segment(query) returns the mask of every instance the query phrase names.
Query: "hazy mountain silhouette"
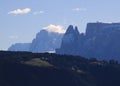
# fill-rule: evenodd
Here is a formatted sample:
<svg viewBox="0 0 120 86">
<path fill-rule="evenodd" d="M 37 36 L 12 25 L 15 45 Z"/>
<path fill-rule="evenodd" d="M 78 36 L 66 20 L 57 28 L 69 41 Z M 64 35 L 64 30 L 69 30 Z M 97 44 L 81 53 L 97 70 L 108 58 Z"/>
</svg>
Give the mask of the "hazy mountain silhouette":
<svg viewBox="0 0 120 86">
<path fill-rule="evenodd" d="M 37 34 L 35 40 L 34 38 L 30 47 L 30 51 L 35 52 L 44 52 L 51 51 L 55 51 L 55 49 L 60 47 L 61 41 L 63 34 L 58 33 L 54 32 L 49 32 L 45 30 L 42 30 Z"/>
<path fill-rule="evenodd" d="M 29 51 L 29 49 L 31 45 L 31 43 L 18 43 L 11 45 L 8 49 L 8 51 Z"/>
<path fill-rule="evenodd" d="M 99 59 L 104 59 L 108 60 L 111 59 L 115 59 L 120 61 L 120 39 L 119 41 L 120 33 L 120 23 L 103 23 L 97 22 L 99 23 L 88 23 L 87 25 L 86 32 L 85 34 L 81 33 L 80 34 L 76 28 L 78 27 L 75 27 L 75 30 L 72 25 L 69 26 L 66 32 L 63 37 L 61 47 L 62 48 L 56 49 L 56 53 L 61 54 L 78 55 L 80 55 L 86 57 L 95 57 Z"/>
<path fill-rule="evenodd" d="M 87 25 L 86 32 L 84 33 L 79 33 L 77 26 L 75 27 L 74 27 L 71 25 L 70 24 L 65 34 L 64 35 L 59 33 L 54 32 L 50 32 L 46 30 L 42 30 L 37 34 L 35 39 L 33 39 L 32 43 L 24 44 L 17 44 L 13 45 L 8 49 L 11 51 L 25 51 L 38 52 L 42 52 L 55 51 L 56 48 L 56 53 L 59 54 L 77 55 L 83 56 L 86 57 L 95 57 L 99 59 L 104 59 L 108 60 L 111 59 L 115 59 L 120 61 L 120 39 L 119 41 L 120 33 L 120 23 L 102 23 L 98 22 L 96 23 L 88 23 Z"/>
<path fill-rule="evenodd" d="M 60 47 L 61 41 L 63 34 L 61 33 L 53 32 L 49 32 L 46 30 L 41 30 L 40 32 L 36 34 L 36 38 L 33 39 L 32 43 L 18 43 L 11 45 L 8 49 L 8 51 L 23 51 L 38 52 L 44 52 L 55 51 L 55 49 Z"/>
</svg>

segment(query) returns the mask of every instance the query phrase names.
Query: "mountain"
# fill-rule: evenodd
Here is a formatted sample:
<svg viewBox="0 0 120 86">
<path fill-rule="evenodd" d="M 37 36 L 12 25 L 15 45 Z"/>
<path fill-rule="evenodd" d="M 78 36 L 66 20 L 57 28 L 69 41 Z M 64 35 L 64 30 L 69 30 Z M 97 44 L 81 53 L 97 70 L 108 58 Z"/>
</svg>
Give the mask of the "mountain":
<svg viewBox="0 0 120 86">
<path fill-rule="evenodd" d="M 50 53 L 41 53 L 21 52 L 8 52 L 0 51 L 0 86 L 120 86 L 119 79 L 120 81 L 120 64 L 113 60 L 108 61 L 110 62 L 104 61 L 99 61 L 95 59 L 90 59 L 84 58 L 80 56 L 60 55 Z"/>
<path fill-rule="evenodd" d="M 29 51 L 29 49 L 31 45 L 31 43 L 18 43 L 11 45 L 8 49 L 8 51 Z"/>
<path fill-rule="evenodd" d="M 37 34 L 35 40 L 34 38 L 30 47 L 30 51 L 35 52 L 42 52 L 55 51 L 55 49 L 60 47 L 61 41 L 63 34 L 54 32 L 49 32 L 46 30 L 42 30 Z"/>
<path fill-rule="evenodd" d="M 44 30 L 42 30 L 38 33 L 36 34 L 36 38 L 33 39 L 32 43 L 18 43 L 14 44 L 8 48 L 8 51 L 24 51 L 39 52 L 55 52 L 55 49 L 60 47 L 62 36 L 63 38 L 63 33 L 53 32 L 54 31 L 50 32 L 49 31 L 42 29 Z"/>
<path fill-rule="evenodd" d="M 95 57 L 95 58 L 103 60 L 104 59 L 108 60 L 113 59 L 119 60 L 120 62 L 120 39 L 119 41 L 120 33 L 120 23 L 102 23 L 99 22 L 95 23 L 88 23 L 87 25 L 86 32 L 85 34 L 81 33 L 79 33 L 77 29 L 74 29 L 72 25 L 69 26 L 64 36 L 63 37 L 61 47 L 58 49 L 56 49 L 56 53 L 61 54 L 76 55 L 80 55 L 86 57 Z M 75 32 L 76 30 L 76 34 Z"/>
<path fill-rule="evenodd" d="M 79 55 L 79 52 L 77 50 L 78 47 L 81 42 L 80 43 L 81 38 L 79 37 L 83 35 L 81 34 L 80 34 L 77 27 L 76 26 L 74 30 L 74 27 L 71 25 L 70 25 L 67 30 L 62 39 L 61 48 L 60 49 L 56 49 L 56 53 L 62 54 L 66 54 L 70 55 L 68 54 L 75 55 L 73 54 L 77 55 L 77 52 Z"/>
</svg>

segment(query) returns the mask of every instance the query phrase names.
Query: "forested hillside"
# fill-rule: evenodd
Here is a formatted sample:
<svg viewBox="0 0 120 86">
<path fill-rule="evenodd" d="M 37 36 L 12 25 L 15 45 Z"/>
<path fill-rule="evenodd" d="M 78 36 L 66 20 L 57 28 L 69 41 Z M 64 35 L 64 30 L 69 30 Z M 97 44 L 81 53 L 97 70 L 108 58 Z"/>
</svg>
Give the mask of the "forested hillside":
<svg viewBox="0 0 120 86">
<path fill-rule="evenodd" d="M 73 56 L 61 55 L 45 53 L 41 53 L 21 52 L 9 52 L 1 51 L 0 54 L 0 86 L 120 86 L 120 82 L 119 84 L 120 78 L 120 66 L 118 62 L 114 60 L 110 60 L 109 62 L 105 61 L 97 61 L 96 59 L 92 58 L 93 59 L 88 59 L 78 56 Z"/>
</svg>

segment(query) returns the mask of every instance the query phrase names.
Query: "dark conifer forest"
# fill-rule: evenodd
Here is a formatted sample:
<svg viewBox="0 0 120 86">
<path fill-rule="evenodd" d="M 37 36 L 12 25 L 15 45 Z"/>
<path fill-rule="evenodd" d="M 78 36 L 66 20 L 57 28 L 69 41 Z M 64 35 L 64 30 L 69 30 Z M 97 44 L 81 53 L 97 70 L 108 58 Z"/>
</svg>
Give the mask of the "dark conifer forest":
<svg viewBox="0 0 120 86">
<path fill-rule="evenodd" d="M 0 51 L 0 86 L 120 86 L 120 65 L 117 61 L 113 60 L 107 61 L 99 61 L 94 58 L 89 59 L 82 57 L 78 56 L 62 55 L 53 54 L 47 53 L 41 53 L 21 52 L 16 52 Z"/>
</svg>

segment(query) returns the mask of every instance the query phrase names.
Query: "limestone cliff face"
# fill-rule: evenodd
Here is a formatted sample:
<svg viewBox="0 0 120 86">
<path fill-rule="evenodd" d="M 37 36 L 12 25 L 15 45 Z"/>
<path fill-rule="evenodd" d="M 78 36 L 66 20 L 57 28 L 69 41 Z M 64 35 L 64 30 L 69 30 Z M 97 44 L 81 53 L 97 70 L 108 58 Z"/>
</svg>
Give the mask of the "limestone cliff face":
<svg viewBox="0 0 120 86">
<path fill-rule="evenodd" d="M 99 59 L 107 59 L 107 60 L 111 59 L 115 59 L 120 61 L 120 37 L 119 39 L 120 35 L 120 23 L 89 23 L 87 24 L 86 33 L 84 34 L 78 34 L 80 33 L 76 30 L 78 29 L 74 29 L 73 26 L 69 26 L 68 29 L 63 37 L 61 47 L 62 48 L 56 49 L 56 53 L 63 54 L 80 55 L 86 57 L 95 57 Z"/>
</svg>

